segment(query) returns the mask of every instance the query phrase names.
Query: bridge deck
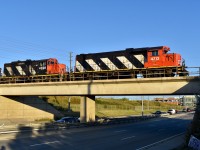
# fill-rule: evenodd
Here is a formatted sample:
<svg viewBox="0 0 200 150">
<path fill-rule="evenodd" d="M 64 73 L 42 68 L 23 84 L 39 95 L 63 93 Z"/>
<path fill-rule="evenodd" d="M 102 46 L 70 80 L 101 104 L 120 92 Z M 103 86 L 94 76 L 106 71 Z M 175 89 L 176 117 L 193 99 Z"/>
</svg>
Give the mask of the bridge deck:
<svg viewBox="0 0 200 150">
<path fill-rule="evenodd" d="M 103 80 L 76 81 L 57 82 L 31 83 L 9 84 L 0 84 L 0 95 L 7 96 L 16 96 L 37 95 L 55 95 L 53 96 L 60 95 L 78 95 L 82 96 L 93 95 L 97 96 L 98 95 L 156 95 L 168 95 L 172 94 L 177 95 L 200 94 L 200 77 L 165 77 L 161 78 L 151 78 L 129 79 Z"/>
</svg>

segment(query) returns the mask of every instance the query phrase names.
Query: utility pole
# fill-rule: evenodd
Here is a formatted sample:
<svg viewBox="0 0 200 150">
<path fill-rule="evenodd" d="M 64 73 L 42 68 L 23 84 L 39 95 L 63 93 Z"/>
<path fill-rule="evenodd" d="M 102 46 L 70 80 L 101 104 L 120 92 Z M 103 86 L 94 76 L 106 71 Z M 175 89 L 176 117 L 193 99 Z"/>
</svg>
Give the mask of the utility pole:
<svg viewBox="0 0 200 150">
<path fill-rule="evenodd" d="M 70 62 L 70 69 L 69 67 L 70 71 L 69 69 L 69 76 L 71 82 L 71 74 L 73 70 L 72 69 L 72 56 L 73 58 L 72 53 L 74 52 L 69 52 Z"/>
<path fill-rule="evenodd" d="M 70 74 L 73 70 L 72 69 L 72 56 L 73 58 L 72 53 L 74 52 L 69 52 L 70 62 L 70 72 L 69 70 Z"/>
</svg>

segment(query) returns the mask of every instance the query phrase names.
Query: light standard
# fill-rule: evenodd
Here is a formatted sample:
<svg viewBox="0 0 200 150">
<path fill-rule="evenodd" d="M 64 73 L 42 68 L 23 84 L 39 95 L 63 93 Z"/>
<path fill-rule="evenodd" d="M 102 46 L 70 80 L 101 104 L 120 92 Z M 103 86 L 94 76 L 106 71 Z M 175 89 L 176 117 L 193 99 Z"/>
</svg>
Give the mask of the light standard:
<svg viewBox="0 0 200 150">
<path fill-rule="evenodd" d="M 142 117 L 144 113 L 143 110 L 144 112 L 143 103 L 143 96 L 141 96 L 142 104 Z"/>
<path fill-rule="evenodd" d="M 71 100 L 71 97 L 69 97 L 68 102 L 68 112 L 71 112 L 70 104 Z"/>
<path fill-rule="evenodd" d="M 149 95 L 148 97 L 148 112 L 149 110 Z"/>
</svg>

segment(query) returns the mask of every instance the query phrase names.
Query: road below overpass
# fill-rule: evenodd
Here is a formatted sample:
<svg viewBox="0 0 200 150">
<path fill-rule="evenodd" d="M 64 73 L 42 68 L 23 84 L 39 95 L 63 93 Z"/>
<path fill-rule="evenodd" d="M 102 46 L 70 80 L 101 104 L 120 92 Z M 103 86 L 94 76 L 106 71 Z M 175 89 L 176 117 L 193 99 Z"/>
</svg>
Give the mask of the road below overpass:
<svg viewBox="0 0 200 150">
<path fill-rule="evenodd" d="M 4 148 L 7 150 L 12 149 L 18 150 L 28 149 L 49 150 L 53 149 L 68 150 L 103 150 L 109 150 L 111 149 L 116 150 L 120 150 L 124 149 L 129 150 L 136 150 L 151 144 L 162 140 L 185 132 L 193 117 L 193 113 L 187 113 L 179 115 L 175 115 L 164 118 L 158 118 L 150 120 L 140 122 L 136 123 L 125 124 L 104 126 L 93 127 L 77 128 L 52 131 L 34 133 L 34 132 L 17 133 L 16 135 L 8 134 L 0 134 L 0 149 Z"/>
</svg>

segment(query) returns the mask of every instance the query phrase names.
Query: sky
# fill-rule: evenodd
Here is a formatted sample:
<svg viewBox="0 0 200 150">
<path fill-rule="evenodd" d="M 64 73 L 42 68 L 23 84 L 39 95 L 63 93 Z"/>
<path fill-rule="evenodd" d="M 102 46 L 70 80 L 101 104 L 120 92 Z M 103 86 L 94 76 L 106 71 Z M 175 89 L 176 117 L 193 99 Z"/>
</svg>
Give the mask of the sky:
<svg viewBox="0 0 200 150">
<path fill-rule="evenodd" d="M 0 67 L 3 68 L 3 64 L 18 60 L 24 60 L 29 59 L 36 60 L 50 58 L 56 58 L 62 63 L 69 65 L 69 52 L 73 52 L 72 64 L 75 65 L 75 55 L 83 53 L 88 53 L 103 52 L 121 50 L 128 48 L 134 48 L 160 46 L 165 45 L 170 47 L 172 53 L 180 53 L 185 60 L 188 67 L 200 67 L 199 57 L 200 29 L 200 0 L 168 0 L 166 1 L 156 0 L 72 0 L 5 0 L 7 1 L 0 0 Z"/>
<path fill-rule="evenodd" d="M 72 64 L 75 64 L 75 55 L 83 53 L 90 53 L 111 51 L 118 50 L 122 50 L 126 48 L 134 48 L 158 46 L 166 45 L 170 47 L 172 53 L 180 53 L 185 60 L 188 67 L 196 67 L 200 66 L 199 55 L 200 31 L 200 0 L 170 0 L 166 1 L 156 0 L 83 0 L 22 0 L 8 0 L 6 1 L 0 0 L 0 49 L 1 53 L 0 65 L 3 69 L 3 64 L 13 61 L 31 59 L 36 60 L 53 57 L 58 59 L 61 63 L 69 64 L 69 51 L 73 52 Z"/>
</svg>

